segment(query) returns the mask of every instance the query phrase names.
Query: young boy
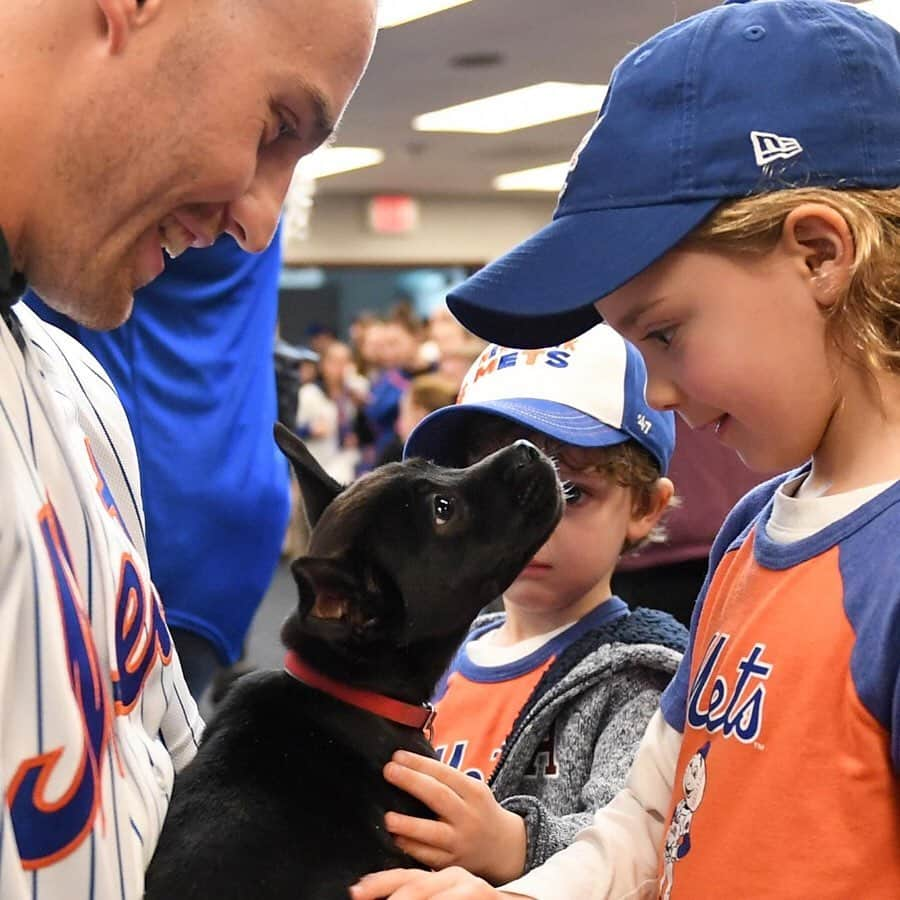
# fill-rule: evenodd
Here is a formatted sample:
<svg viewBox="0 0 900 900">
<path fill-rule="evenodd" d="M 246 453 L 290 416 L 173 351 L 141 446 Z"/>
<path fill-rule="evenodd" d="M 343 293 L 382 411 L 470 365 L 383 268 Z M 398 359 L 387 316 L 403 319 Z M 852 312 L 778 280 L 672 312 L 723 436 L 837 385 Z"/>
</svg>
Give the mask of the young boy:
<svg viewBox="0 0 900 900">
<path fill-rule="evenodd" d="M 474 331 L 526 343 L 562 340 L 602 315 L 646 354 L 652 406 L 677 410 L 693 428 L 708 427 L 756 469 L 794 469 L 754 490 L 733 510 L 713 548 L 709 575 L 693 616 L 690 647 L 642 742 L 624 789 L 567 849 L 500 892 L 457 868 L 434 873 L 389 872 L 365 880 L 353 897 L 566 898 L 635 897 L 895 898 L 900 895 L 900 546 L 900 120 L 900 35 L 850 4 L 803 0 L 726 4 L 671 27 L 628 55 L 616 70 L 599 119 L 577 154 L 554 222 L 495 266 L 478 273 L 450 299 L 456 314 Z"/>
<path fill-rule="evenodd" d="M 408 765 L 391 767 L 388 778 L 433 805 L 441 820 L 431 841 L 422 831 L 436 824 L 389 813 L 386 824 L 401 847 L 432 867 L 460 864 L 498 884 L 518 876 L 566 845 L 620 789 L 643 732 L 679 662 L 688 632 L 666 613 L 642 609 L 632 612 L 610 589 L 610 579 L 622 551 L 661 537 L 658 523 L 674 493 L 665 472 L 674 446 L 674 416 L 649 409 L 644 398 L 646 372 L 641 356 L 608 326 L 601 325 L 559 346 L 531 352 L 490 345 L 468 371 L 457 404 L 430 414 L 408 437 L 406 456 L 423 456 L 446 465 L 467 465 L 520 438 L 528 438 L 557 460 L 568 504 L 558 528 L 503 597 L 504 613 L 477 621 L 439 689 L 433 742 L 442 764 L 408 754 Z M 438 783 L 464 800 L 448 810 L 431 794 Z"/>
</svg>

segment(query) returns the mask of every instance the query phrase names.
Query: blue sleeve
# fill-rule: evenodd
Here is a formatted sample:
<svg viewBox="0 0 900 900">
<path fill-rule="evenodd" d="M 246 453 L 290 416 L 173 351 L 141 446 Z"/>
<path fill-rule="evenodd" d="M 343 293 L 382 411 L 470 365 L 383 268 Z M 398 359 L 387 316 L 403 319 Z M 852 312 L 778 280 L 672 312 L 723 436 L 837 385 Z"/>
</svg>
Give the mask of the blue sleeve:
<svg viewBox="0 0 900 900">
<path fill-rule="evenodd" d="M 900 504 L 896 504 L 881 515 L 875 522 L 882 536 L 873 533 L 873 529 L 865 528 L 852 535 L 840 546 L 840 566 L 844 589 L 845 612 L 854 631 L 855 641 L 850 660 L 851 675 L 858 696 L 863 705 L 888 735 L 891 757 L 895 771 L 900 773 L 900 543 L 896 540 L 900 527 Z"/>
<path fill-rule="evenodd" d="M 711 579 L 726 552 L 740 545 L 747 535 L 756 519 L 782 482 L 797 475 L 796 471 L 778 477 L 757 486 L 741 499 L 728 515 L 717 536 L 710 553 L 710 565 L 692 614 L 688 646 L 674 677 L 663 693 L 660 702 L 661 709 L 666 722 L 679 733 L 683 733 L 690 685 L 690 672 L 696 632 Z"/>
</svg>

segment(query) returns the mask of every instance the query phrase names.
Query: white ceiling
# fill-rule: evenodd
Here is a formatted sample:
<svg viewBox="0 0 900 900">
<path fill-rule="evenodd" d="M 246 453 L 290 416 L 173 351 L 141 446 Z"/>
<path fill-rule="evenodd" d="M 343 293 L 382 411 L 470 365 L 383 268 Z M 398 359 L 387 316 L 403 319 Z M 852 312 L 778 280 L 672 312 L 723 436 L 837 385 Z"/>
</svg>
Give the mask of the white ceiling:
<svg viewBox="0 0 900 900">
<path fill-rule="evenodd" d="M 414 194 L 495 195 L 490 182 L 497 174 L 567 160 L 594 118 L 591 114 L 501 135 L 442 134 L 414 132 L 409 124 L 415 115 L 541 81 L 607 82 L 613 66 L 628 51 L 661 28 L 718 3 L 714 0 L 475 0 L 471 3 L 380 32 L 371 64 L 347 112 L 338 137 L 338 145 L 379 147 L 387 153 L 384 164 L 319 180 L 317 193 L 409 192 Z M 452 58 L 467 53 L 501 53 L 504 61 L 494 67 L 463 69 L 451 66 Z"/>
<path fill-rule="evenodd" d="M 387 153 L 384 164 L 318 180 L 318 194 L 397 192 L 496 197 L 490 181 L 498 174 L 567 160 L 594 118 L 591 114 L 500 135 L 437 134 L 412 131 L 410 122 L 418 114 L 543 81 L 606 83 L 615 64 L 632 48 L 662 28 L 718 4 L 719 0 L 477 0 L 379 33 L 371 65 L 347 113 L 338 137 L 338 145 L 379 147 Z M 504 61 L 494 67 L 463 69 L 451 66 L 452 58 L 469 53 L 500 53 Z M 863 5 L 891 21 L 900 22 L 900 0 L 871 0 Z"/>
</svg>

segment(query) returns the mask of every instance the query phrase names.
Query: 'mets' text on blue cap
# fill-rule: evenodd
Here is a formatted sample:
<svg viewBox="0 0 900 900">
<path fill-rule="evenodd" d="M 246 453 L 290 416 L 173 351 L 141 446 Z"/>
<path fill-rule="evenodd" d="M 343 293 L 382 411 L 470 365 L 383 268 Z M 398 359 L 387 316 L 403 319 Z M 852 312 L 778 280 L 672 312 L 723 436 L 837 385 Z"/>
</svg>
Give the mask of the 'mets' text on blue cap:
<svg viewBox="0 0 900 900">
<path fill-rule="evenodd" d="M 457 404 L 432 412 L 411 432 L 404 449 L 404 457 L 421 456 L 446 465 L 465 465 L 464 440 L 470 434 L 469 425 L 488 414 L 505 419 L 568 444 L 583 447 L 604 447 L 635 440 L 653 456 L 662 474 L 666 473 L 675 443 L 674 414 L 649 408 L 645 396 L 647 377 L 644 361 L 636 349 L 608 326 L 599 324 L 582 335 L 555 346 L 538 349 L 515 349 L 491 344 L 473 364 L 464 379 Z"/>
<path fill-rule="evenodd" d="M 849 4 L 824 0 L 760 0 L 726 3 L 665 29 L 627 55 L 616 67 L 598 117 L 575 154 L 552 223 L 451 291 L 447 305 L 466 327 L 488 340 L 530 348 L 555 343 L 587 330 L 600 319 L 592 304 L 634 277 L 679 242 L 724 200 L 795 186 L 890 188 L 900 185 L 900 36 L 886 23 Z"/>
</svg>

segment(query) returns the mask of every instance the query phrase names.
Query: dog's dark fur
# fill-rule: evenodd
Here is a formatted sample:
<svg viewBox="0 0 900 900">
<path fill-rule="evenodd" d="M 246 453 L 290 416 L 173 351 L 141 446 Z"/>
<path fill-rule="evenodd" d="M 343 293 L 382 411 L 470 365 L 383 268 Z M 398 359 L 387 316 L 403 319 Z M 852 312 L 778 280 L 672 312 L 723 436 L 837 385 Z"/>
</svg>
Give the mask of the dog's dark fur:
<svg viewBox="0 0 900 900">
<path fill-rule="evenodd" d="M 312 532 L 307 555 L 293 562 L 300 603 L 281 631 L 284 643 L 318 671 L 348 684 L 415 704 L 426 702 L 476 613 L 510 584 L 553 530 L 562 512 L 561 493 L 552 464 L 524 440 L 467 469 L 443 469 L 418 460 L 384 466 L 344 489 L 325 474 L 298 439 L 278 425 L 275 436 L 296 470 Z M 177 777 L 169 813 L 147 877 L 147 900 L 338 900 L 362 874 L 390 867 L 417 865 L 395 847 L 382 822 L 386 811 L 395 810 L 418 816 L 431 815 L 421 804 L 385 782 L 381 770 L 397 748 L 432 754 L 425 736 L 415 728 L 399 725 L 307 686 L 281 670 L 244 676 L 229 692 L 206 731 L 196 759 Z"/>
</svg>

